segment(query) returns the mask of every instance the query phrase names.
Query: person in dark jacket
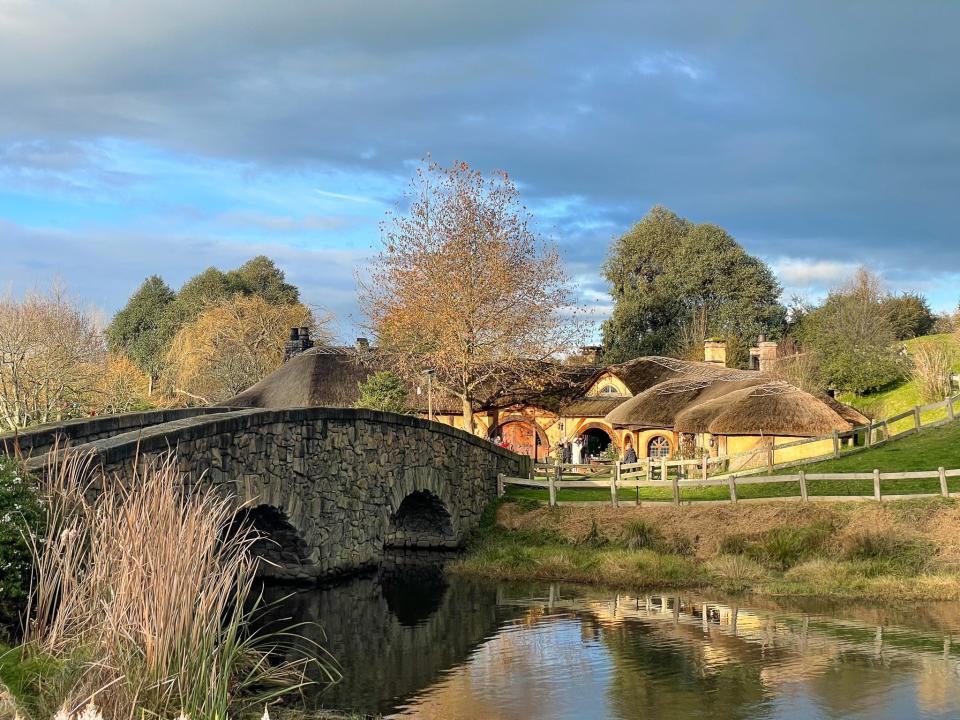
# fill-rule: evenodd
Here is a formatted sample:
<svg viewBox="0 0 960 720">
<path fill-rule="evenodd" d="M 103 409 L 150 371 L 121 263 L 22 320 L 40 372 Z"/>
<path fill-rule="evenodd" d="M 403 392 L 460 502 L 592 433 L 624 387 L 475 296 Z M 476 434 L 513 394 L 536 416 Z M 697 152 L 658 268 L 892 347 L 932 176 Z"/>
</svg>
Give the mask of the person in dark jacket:
<svg viewBox="0 0 960 720">
<path fill-rule="evenodd" d="M 625 464 L 630 464 L 635 463 L 639 460 L 631 442 L 627 441 L 625 445 L 622 461 Z"/>
</svg>

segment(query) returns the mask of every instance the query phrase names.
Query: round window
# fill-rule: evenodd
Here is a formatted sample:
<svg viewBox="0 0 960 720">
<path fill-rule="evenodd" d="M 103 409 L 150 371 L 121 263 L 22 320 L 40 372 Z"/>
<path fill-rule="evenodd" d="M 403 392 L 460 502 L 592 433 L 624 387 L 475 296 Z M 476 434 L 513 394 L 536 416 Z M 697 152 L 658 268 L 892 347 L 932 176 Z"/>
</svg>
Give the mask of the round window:
<svg viewBox="0 0 960 720">
<path fill-rule="evenodd" d="M 648 456 L 653 459 L 660 459 L 669 457 L 671 449 L 669 440 L 665 437 L 659 435 L 652 437 L 648 444 Z"/>
</svg>

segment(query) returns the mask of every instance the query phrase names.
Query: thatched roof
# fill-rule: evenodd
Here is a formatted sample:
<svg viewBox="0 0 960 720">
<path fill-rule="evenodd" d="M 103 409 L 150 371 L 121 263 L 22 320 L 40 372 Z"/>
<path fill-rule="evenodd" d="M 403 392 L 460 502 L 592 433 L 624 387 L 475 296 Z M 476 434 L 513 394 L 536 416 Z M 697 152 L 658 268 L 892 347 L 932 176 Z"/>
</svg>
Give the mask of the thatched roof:
<svg viewBox="0 0 960 720">
<path fill-rule="evenodd" d="M 375 372 L 390 368 L 389 359 L 374 348 L 359 351 L 354 347 L 314 347 L 297 355 L 259 382 L 223 404 L 232 407 L 256 407 L 271 408 L 321 406 L 334 407 L 351 407 L 359 398 L 359 385 Z M 503 408 L 519 405 L 532 405 L 555 413 L 563 403 L 581 396 L 589 386 L 589 380 L 598 372 L 596 367 L 563 367 L 545 375 L 548 385 L 539 387 L 512 387 L 496 386 L 491 382 L 477 391 L 487 401 L 476 409 Z M 435 414 L 456 415 L 463 413 L 462 403 L 458 398 L 445 394 L 435 386 L 433 390 L 433 406 Z M 426 388 L 418 395 L 413 385 L 406 396 L 408 411 L 426 413 L 428 402 Z"/>
<path fill-rule="evenodd" d="M 358 396 L 358 384 L 364 381 L 374 370 L 359 362 L 356 353 L 350 348 L 315 347 L 297 355 L 257 383 L 223 404 L 233 407 L 257 407 L 270 408 L 324 406 L 341 407 L 353 405 Z"/>
<path fill-rule="evenodd" d="M 740 374 L 725 374 L 721 373 L 717 378 L 700 380 L 683 377 L 676 377 L 657 384 L 622 404 L 606 416 L 606 420 L 613 425 L 637 429 L 668 428 L 674 427 L 676 416 L 692 405 L 721 397 L 733 391 L 758 384 L 763 381 L 758 378 L 739 380 Z M 729 377 L 729 380 L 721 380 L 720 377 Z"/>
<path fill-rule="evenodd" d="M 852 425 L 823 400 L 796 388 L 778 383 L 764 383 L 722 394 L 709 400 L 693 404 L 677 414 L 673 426 L 678 432 L 709 433 L 717 435 L 755 435 L 813 437 L 851 429 Z"/>
<path fill-rule="evenodd" d="M 565 417 L 598 417 L 602 418 L 622 404 L 627 402 L 630 398 L 622 397 L 590 396 L 575 399 L 561 406 L 560 414 Z"/>
</svg>

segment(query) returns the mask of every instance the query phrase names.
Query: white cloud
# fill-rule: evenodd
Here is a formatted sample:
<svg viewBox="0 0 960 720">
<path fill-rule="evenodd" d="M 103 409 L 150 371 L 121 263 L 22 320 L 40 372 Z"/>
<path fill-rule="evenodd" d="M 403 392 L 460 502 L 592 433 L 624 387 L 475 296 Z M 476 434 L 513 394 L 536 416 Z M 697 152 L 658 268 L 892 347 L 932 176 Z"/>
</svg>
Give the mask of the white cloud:
<svg viewBox="0 0 960 720">
<path fill-rule="evenodd" d="M 821 290 L 833 287 L 850 277 L 856 270 L 858 266 L 852 263 L 824 260 L 796 258 L 781 258 L 773 261 L 772 266 L 776 274 L 785 285 L 791 287 L 811 288 Z"/>
</svg>

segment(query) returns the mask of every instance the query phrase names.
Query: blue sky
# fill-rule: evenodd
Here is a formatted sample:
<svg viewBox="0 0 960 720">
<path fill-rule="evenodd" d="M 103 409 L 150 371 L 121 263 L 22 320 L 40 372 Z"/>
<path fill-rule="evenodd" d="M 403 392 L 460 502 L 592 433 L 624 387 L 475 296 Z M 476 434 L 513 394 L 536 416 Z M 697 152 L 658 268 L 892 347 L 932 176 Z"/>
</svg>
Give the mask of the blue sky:
<svg viewBox="0 0 960 720">
<path fill-rule="evenodd" d="M 428 153 L 444 163 L 459 158 L 485 169 L 504 168 L 517 180 L 541 230 L 559 242 L 585 302 L 603 311 L 607 303 L 598 270 L 610 240 L 659 202 L 694 220 L 718 223 L 773 266 L 789 293 L 821 294 L 862 262 L 881 272 L 891 290 L 920 290 L 938 310 L 955 307 L 960 296 L 960 203 L 960 66 L 955 28 L 960 26 L 960 3 L 818 2 L 471 2 L 371 0 L 361 3 L 279 0 L 270 3 L 74 0 L 0 0 L 0 287 L 15 293 L 61 280 L 77 295 L 111 314 L 149 273 L 160 273 L 173 287 L 207 266 L 234 267 L 256 253 L 270 254 L 303 291 L 305 300 L 334 311 L 343 338 L 355 334 L 354 279 L 379 241 L 378 223 L 397 202 L 417 162 Z"/>
</svg>

